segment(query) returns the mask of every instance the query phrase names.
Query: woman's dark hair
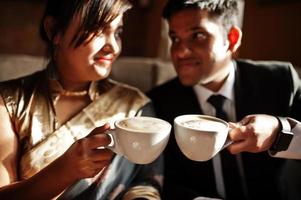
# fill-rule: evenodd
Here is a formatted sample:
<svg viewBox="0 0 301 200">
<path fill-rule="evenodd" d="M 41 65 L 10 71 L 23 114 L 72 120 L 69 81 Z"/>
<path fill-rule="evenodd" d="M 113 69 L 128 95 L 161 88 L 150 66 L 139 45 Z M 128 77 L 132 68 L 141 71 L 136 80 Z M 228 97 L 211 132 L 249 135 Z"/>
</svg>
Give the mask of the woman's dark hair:
<svg viewBox="0 0 301 200">
<path fill-rule="evenodd" d="M 60 32 L 63 33 L 66 31 L 70 23 L 75 16 L 80 16 L 80 23 L 79 27 L 77 31 L 74 35 L 72 40 L 72 44 L 75 48 L 79 46 L 85 42 L 92 34 L 92 38 L 97 34 L 102 31 L 102 29 L 119 15 L 124 13 L 127 10 L 131 8 L 131 4 L 126 0 L 48 0 L 46 6 L 45 11 L 40 24 L 40 35 L 42 39 L 46 42 L 51 53 L 52 53 L 53 45 L 52 41 L 56 34 Z M 48 37 L 44 27 L 44 21 L 47 16 L 53 17 L 55 21 L 55 25 L 51 38 Z"/>
</svg>

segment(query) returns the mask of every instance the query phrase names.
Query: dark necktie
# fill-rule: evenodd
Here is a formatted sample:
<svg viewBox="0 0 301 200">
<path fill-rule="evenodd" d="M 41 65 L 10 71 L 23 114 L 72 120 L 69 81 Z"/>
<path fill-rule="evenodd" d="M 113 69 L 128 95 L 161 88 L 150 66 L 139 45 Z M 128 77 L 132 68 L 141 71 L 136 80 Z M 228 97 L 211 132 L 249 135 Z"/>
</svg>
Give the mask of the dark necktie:
<svg viewBox="0 0 301 200">
<path fill-rule="evenodd" d="M 222 198 L 233 199 L 245 199 L 245 193 L 241 179 L 242 178 L 239 170 L 241 170 L 238 165 L 236 156 L 231 154 L 226 150 L 222 150 L 219 154 L 221 158 L 221 163 L 222 172 L 220 173 L 223 177 L 219 180 L 224 180 L 224 184 L 225 194 L 220 194 L 224 197 Z M 216 117 L 217 117 L 226 121 L 228 121 L 228 117 L 227 114 L 223 108 L 224 103 L 226 99 L 224 96 L 220 95 L 213 95 L 209 97 L 207 101 L 215 108 L 216 112 Z M 223 187 L 223 183 L 216 183 L 217 185 L 219 184 Z"/>
<path fill-rule="evenodd" d="M 228 121 L 228 117 L 226 112 L 224 111 L 223 106 L 226 99 L 224 96 L 220 95 L 213 95 L 209 97 L 207 101 L 215 108 L 216 112 L 216 117 L 220 118 L 226 121 Z"/>
</svg>

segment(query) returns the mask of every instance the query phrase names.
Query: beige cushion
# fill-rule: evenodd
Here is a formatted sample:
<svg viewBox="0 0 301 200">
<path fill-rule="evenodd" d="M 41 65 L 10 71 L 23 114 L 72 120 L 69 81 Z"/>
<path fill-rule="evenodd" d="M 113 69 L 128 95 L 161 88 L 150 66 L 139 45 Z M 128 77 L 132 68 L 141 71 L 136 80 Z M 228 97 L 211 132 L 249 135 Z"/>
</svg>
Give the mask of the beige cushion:
<svg viewBox="0 0 301 200">
<path fill-rule="evenodd" d="M 170 62 L 164 62 L 158 59 L 152 58 L 125 57 L 124 57 L 120 57 L 113 65 L 112 70 L 111 77 L 116 80 L 122 82 L 135 86 L 145 92 L 149 90 L 155 86 L 160 84 L 170 79 L 175 76 L 175 72 Z M 45 68 L 47 64 L 47 60 L 45 58 L 41 57 L 25 55 L 0 55 L 0 81 L 2 81 L 16 78 L 30 74 L 36 71 L 41 70 Z"/>
<path fill-rule="evenodd" d="M 13 79 L 30 74 L 39 70 L 41 70 L 45 68 L 47 64 L 47 60 L 42 57 L 33 56 L 25 55 L 18 55 L 12 54 L 14 55 L 8 55 L 0 54 L 0 81 L 8 80 Z"/>
<path fill-rule="evenodd" d="M 145 92 L 148 91 L 155 86 L 159 85 L 174 77 L 176 74 L 171 63 L 169 62 L 164 62 L 158 59 L 150 58 L 125 57 L 124 57 L 120 57 L 113 65 L 111 75 L 112 79 L 132 85 L 137 87 Z"/>
</svg>

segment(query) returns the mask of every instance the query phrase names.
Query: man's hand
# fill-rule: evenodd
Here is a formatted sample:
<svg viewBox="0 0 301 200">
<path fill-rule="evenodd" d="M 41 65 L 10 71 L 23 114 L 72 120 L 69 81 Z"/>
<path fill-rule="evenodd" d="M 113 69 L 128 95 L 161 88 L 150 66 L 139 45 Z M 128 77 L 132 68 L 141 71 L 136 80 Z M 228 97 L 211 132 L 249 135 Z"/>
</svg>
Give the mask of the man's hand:
<svg viewBox="0 0 301 200">
<path fill-rule="evenodd" d="M 249 115 L 243 118 L 240 122 L 236 123 L 229 123 L 232 129 L 229 134 L 230 139 L 234 142 L 227 148 L 232 154 L 236 154 L 242 152 L 250 152 L 255 153 L 265 151 L 269 149 L 273 143 L 279 130 L 280 126 L 278 121 L 276 117 L 268 115 L 259 114 L 257 115 Z"/>
</svg>

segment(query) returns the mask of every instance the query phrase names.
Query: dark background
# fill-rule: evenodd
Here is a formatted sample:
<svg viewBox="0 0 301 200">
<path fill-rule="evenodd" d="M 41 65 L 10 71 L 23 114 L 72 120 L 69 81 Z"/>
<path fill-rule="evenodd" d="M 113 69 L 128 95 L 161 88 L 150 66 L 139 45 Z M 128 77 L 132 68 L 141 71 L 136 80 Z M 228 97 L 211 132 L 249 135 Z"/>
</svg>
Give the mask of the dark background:
<svg viewBox="0 0 301 200">
<path fill-rule="evenodd" d="M 246 0 L 245 3 L 243 27 L 243 39 L 239 54 L 239 57 L 261 60 L 265 59 L 276 60 L 290 61 L 294 64 L 301 67 L 301 1 L 297 0 Z M 44 46 L 38 37 L 38 24 L 43 12 L 44 4 L 45 0 L 0 0 L 0 53 L 13 54 L 44 55 Z M 123 56 L 148 57 L 158 57 L 160 49 L 161 29 L 161 12 L 166 0 L 132 0 L 135 7 L 126 14 L 123 41 Z"/>
</svg>

